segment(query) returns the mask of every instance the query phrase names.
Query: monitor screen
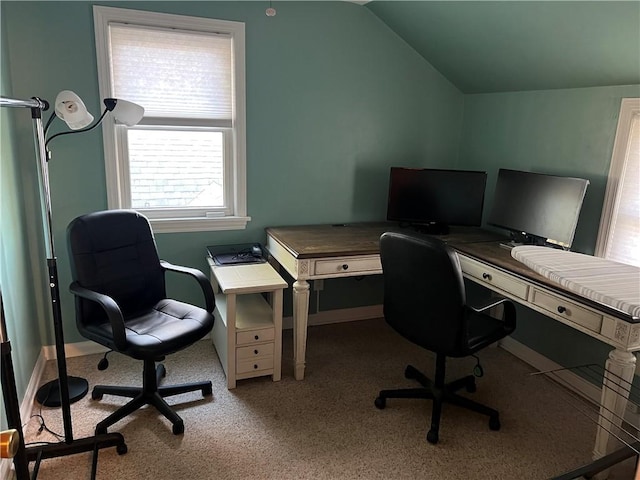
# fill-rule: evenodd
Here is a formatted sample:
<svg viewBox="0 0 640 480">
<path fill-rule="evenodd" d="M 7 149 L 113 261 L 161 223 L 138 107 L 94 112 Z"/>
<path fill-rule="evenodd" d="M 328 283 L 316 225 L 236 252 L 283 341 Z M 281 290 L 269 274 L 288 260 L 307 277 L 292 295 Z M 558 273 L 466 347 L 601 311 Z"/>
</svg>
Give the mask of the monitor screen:
<svg viewBox="0 0 640 480">
<path fill-rule="evenodd" d="M 574 178 L 504 169 L 500 168 L 493 199 L 493 206 L 487 223 L 527 236 L 533 236 L 548 242 L 568 247 L 572 244 L 582 204 L 589 181 L 581 178 Z"/>
<path fill-rule="evenodd" d="M 486 172 L 475 171 L 433 169 L 420 169 L 392 167 L 390 174 L 387 215 L 387 220 L 403 222 L 414 225 L 441 225 L 445 227 L 449 225 L 476 226 L 481 225 L 486 180 L 487 176 Z"/>
</svg>

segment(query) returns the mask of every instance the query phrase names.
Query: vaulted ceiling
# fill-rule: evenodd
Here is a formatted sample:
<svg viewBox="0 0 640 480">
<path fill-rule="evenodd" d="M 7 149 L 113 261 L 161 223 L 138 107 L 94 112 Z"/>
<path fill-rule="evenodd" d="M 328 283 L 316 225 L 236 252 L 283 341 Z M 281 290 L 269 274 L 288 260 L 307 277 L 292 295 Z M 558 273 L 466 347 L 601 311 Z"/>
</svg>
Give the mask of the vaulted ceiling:
<svg viewBox="0 0 640 480">
<path fill-rule="evenodd" d="M 366 3 L 364 7 L 369 9 L 464 93 L 475 93 L 640 84 L 640 1 L 407 1 L 376 0 Z"/>
</svg>

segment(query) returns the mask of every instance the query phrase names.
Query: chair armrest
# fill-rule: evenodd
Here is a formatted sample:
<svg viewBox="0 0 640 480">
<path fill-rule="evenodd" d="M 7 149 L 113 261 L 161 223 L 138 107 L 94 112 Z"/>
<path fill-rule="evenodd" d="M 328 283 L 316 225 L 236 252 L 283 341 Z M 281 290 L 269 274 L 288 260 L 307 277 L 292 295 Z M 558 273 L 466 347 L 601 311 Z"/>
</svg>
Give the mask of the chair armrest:
<svg viewBox="0 0 640 480">
<path fill-rule="evenodd" d="M 492 297 L 480 306 L 468 306 L 469 308 L 477 313 L 482 313 L 492 308 L 502 305 L 503 309 L 502 320 L 505 322 L 506 326 L 515 328 L 516 320 L 516 311 L 515 306 L 512 301 L 504 297 Z"/>
<path fill-rule="evenodd" d="M 160 263 L 162 267 L 165 271 L 170 271 L 183 274 L 186 274 L 196 279 L 204 295 L 206 305 L 206 309 L 209 313 L 213 313 L 215 306 L 215 299 L 211 285 L 207 278 L 200 270 L 193 268 L 175 265 L 165 261 L 161 260 Z"/>
<path fill-rule="evenodd" d="M 115 345 L 120 350 L 126 350 L 126 337 L 124 319 L 121 311 L 115 300 L 108 296 L 80 286 L 77 282 L 73 282 L 69 287 L 70 293 L 99 304 L 104 310 L 111 325 Z"/>
</svg>

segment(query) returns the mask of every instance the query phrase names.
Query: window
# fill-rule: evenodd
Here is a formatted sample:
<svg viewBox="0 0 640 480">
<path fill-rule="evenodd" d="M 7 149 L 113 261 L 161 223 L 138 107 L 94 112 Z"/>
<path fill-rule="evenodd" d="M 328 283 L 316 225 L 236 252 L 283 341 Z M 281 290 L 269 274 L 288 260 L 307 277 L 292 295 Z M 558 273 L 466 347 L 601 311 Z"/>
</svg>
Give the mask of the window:
<svg viewBox="0 0 640 480">
<path fill-rule="evenodd" d="M 131 127 L 116 123 L 111 116 L 106 117 L 103 126 L 106 177 L 109 208 L 133 208 L 148 216 L 155 232 L 196 231 L 245 228 L 249 218 L 246 213 L 244 43 L 244 23 L 95 6 L 94 17 L 100 93 L 102 98 L 121 98 L 145 107 L 144 117 L 138 125 Z"/>
<path fill-rule="evenodd" d="M 596 251 L 596 255 L 623 263 L 640 266 L 640 98 L 627 98 L 622 100 L 605 197 Z"/>
</svg>

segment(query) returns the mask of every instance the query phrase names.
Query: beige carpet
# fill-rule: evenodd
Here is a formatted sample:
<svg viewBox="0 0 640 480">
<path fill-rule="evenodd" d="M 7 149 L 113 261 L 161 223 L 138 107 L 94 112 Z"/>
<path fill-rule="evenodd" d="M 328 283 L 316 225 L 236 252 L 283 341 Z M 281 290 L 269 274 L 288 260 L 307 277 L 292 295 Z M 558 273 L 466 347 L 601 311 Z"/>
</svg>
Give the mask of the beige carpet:
<svg viewBox="0 0 640 480">
<path fill-rule="evenodd" d="M 576 401 L 564 389 L 543 376 L 529 376 L 533 369 L 500 348 L 485 349 L 480 355 L 485 375 L 477 381 L 478 388 L 472 397 L 501 411 L 502 430 L 490 431 L 486 417 L 451 406 L 444 407 L 438 446 L 426 442 L 431 402 L 418 400 L 388 400 L 386 410 L 375 409 L 373 402 L 379 389 L 412 386 L 402 375 L 407 362 L 431 375 L 435 357 L 403 340 L 381 320 L 369 320 L 309 328 L 306 379 L 298 382 L 292 378 L 291 354 L 292 346 L 291 331 L 284 331 L 283 380 L 273 383 L 269 377 L 240 381 L 237 388 L 228 392 L 215 350 L 208 339 L 166 359 L 167 383 L 212 379 L 214 396 L 204 399 L 198 392 L 170 398 L 185 422 L 185 435 L 173 436 L 169 422 L 147 407 L 111 427 L 125 436 L 129 453 L 119 456 L 113 448 L 100 450 L 97 479 L 111 480 L 172 479 L 422 479 L 450 480 L 489 479 L 545 479 L 589 462 L 595 436 L 595 424 L 571 404 Z M 68 359 L 69 374 L 86 377 L 90 383 L 140 385 L 142 363 L 111 353 L 109 370 L 97 371 L 98 355 Z M 108 395 L 101 401 L 92 401 L 89 395 L 72 406 L 75 438 L 91 435 L 95 424 L 125 401 Z M 91 455 L 87 453 L 42 461 L 38 479 L 89 479 Z M 448 379 L 468 374 L 475 364 L 473 358 L 448 361 Z M 45 432 L 37 435 L 38 421 L 31 418 L 25 430 L 27 442 L 55 440 Z M 48 428 L 61 433 L 60 409 L 41 409 Z M 633 466 L 629 464 L 617 468 L 610 479 L 633 478 Z M 55 364 L 47 364 L 47 378 L 55 378 Z"/>
</svg>

